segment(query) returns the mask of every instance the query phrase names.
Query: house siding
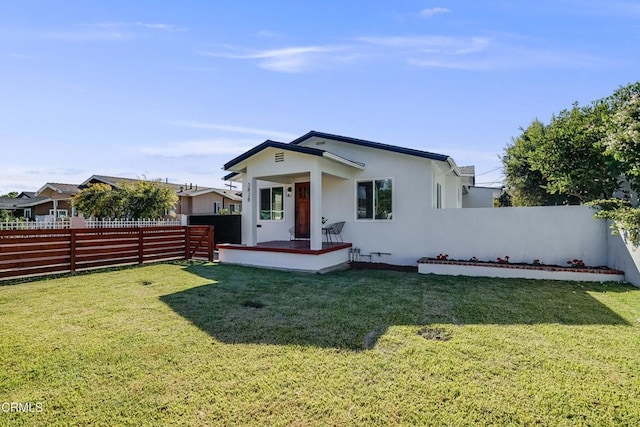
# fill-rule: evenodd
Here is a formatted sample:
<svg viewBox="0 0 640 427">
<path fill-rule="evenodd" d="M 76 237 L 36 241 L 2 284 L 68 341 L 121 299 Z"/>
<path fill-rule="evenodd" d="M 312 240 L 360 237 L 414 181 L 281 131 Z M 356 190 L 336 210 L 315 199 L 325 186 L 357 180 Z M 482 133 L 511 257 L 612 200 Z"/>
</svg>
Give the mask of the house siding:
<svg viewBox="0 0 640 427">
<path fill-rule="evenodd" d="M 371 254 L 371 261 L 376 261 L 405 264 L 415 264 L 417 259 L 414 254 L 422 252 L 415 249 L 423 244 L 419 236 L 430 223 L 425 223 L 425 218 L 435 207 L 435 183 L 440 182 L 443 187 L 444 207 L 461 207 L 461 183 L 449 163 L 419 156 L 313 137 L 299 145 L 333 154 L 355 163 L 352 167 L 317 154 L 289 151 L 281 147 L 267 147 L 252 154 L 236 166 L 246 168 L 243 180 L 243 207 L 242 242 L 249 245 L 272 240 L 289 239 L 289 228 L 294 225 L 295 197 L 284 197 L 285 218 L 281 221 L 257 219 L 259 205 L 260 189 L 277 185 L 294 188 L 296 182 L 310 181 L 312 190 L 312 242 L 321 240 L 322 235 L 313 236 L 313 226 L 318 233 L 321 217 L 325 217 L 329 223 L 345 221 L 342 238 L 360 249 L 362 254 Z M 393 217 L 389 220 L 363 220 L 356 217 L 356 199 L 357 181 L 391 179 L 393 184 L 392 203 Z M 314 190 L 322 196 L 320 215 L 316 211 L 314 219 Z M 284 153 L 283 158 L 275 156 L 280 152 Z"/>
</svg>

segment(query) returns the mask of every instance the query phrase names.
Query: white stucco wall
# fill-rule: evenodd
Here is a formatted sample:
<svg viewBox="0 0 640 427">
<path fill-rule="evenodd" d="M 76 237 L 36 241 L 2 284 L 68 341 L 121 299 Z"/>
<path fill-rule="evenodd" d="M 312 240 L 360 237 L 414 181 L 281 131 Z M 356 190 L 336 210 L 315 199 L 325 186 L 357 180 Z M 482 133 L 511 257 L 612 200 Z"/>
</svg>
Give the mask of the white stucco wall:
<svg viewBox="0 0 640 427">
<path fill-rule="evenodd" d="M 609 232 L 608 241 L 608 263 L 609 267 L 624 271 L 626 281 L 640 287 L 640 247 L 635 247 L 626 239 L 619 235 L 611 235 Z"/>
<path fill-rule="evenodd" d="M 512 262 L 530 262 L 539 258 L 543 263 L 565 265 L 567 260 L 577 258 L 592 266 L 608 265 L 607 239 L 609 231 L 604 220 L 593 220 L 593 210 L 587 207 L 575 206 L 559 207 L 454 209 L 430 210 L 409 220 L 402 222 L 403 226 L 396 230 L 376 227 L 349 241 L 356 247 L 360 247 L 362 253 L 387 252 L 392 255 L 374 256 L 371 260 L 396 264 L 415 265 L 418 258 L 446 253 L 453 259 L 468 259 L 474 256 L 482 260 L 494 260 L 498 257 L 509 256 Z"/>
</svg>

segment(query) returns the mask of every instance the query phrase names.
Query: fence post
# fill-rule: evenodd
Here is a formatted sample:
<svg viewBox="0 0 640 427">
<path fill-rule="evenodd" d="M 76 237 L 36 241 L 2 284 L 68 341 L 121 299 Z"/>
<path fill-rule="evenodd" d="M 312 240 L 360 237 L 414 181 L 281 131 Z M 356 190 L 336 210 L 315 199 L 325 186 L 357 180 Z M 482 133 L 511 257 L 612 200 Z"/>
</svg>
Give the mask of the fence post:
<svg viewBox="0 0 640 427">
<path fill-rule="evenodd" d="M 208 228 L 208 258 L 210 262 L 214 262 L 214 227 L 215 226 L 211 225 Z"/>
<path fill-rule="evenodd" d="M 138 236 L 139 240 L 138 249 L 138 262 L 139 264 L 143 264 L 144 256 L 144 241 L 143 243 L 144 236 L 143 229 L 141 226 L 138 230 Z"/>
<path fill-rule="evenodd" d="M 77 229 L 71 229 L 69 230 L 70 234 L 70 272 L 75 272 L 76 268 L 76 237 Z"/>
<path fill-rule="evenodd" d="M 190 240 L 190 228 L 187 226 L 182 227 L 185 231 L 185 259 L 187 260 L 191 258 L 190 253 L 190 245 L 191 247 Z"/>
</svg>

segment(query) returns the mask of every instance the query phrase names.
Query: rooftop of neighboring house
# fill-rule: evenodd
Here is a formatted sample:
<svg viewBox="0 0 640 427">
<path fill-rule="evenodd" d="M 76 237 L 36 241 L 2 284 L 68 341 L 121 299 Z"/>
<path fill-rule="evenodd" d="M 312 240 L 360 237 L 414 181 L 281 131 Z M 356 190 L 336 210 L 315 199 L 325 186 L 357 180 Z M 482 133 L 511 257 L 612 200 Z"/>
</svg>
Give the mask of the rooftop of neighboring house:
<svg viewBox="0 0 640 427">
<path fill-rule="evenodd" d="M 42 203 L 49 202 L 51 199 L 47 197 L 18 198 L 10 198 L 2 197 L 0 200 L 0 210 L 7 210 L 20 209 L 34 206 Z"/>
<path fill-rule="evenodd" d="M 200 186 L 192 183 L 177 184 L 159 180 L 158 182 L 162 185 L 172 188 L 179 196 L 189 197 L 193 197 L 209 193 L 214 192 L 235 201 L 240 201 L 241 199 L 240 193 L 237 191 Z M 79 187 L 85 187 L 90 183 L 101 182 L 116 187 L 125 183 L 134 184 L 139 181 L 152 181 L 154 180 L 149 180 L 99 175 L 93 175 L 83 182 Z"/>
<path fill-rule="evenodd" d="M 34 193 L 37 197 L 42 193 L 48 189 L 50 189 L 61 194 L 67 194 L 72 195 L 80 192 L 81 188 L 77 184 L 57 183 L 47 183 Z"/>
</svg>

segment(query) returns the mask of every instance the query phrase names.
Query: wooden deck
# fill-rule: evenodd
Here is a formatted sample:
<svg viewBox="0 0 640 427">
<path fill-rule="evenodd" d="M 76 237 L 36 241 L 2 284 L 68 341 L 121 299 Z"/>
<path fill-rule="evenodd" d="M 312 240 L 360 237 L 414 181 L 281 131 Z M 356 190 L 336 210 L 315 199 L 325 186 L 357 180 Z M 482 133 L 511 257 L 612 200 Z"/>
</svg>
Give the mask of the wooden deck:
<svg viewBox="0 0 640 427">
<path fill-rule="evenodd" d="M 352 243 L 342 243 L 344 242 L 335 243 L 323 242 L 322 249 L 318 250 L 311 250 L 309 241 L 307 240 L 283 241 L 280 240 L 276 241 L 259 242 L 256 246 L 248 246 L 236 244 L 229 244 L 219 245 L 226 249 L 235 249 L 249 251 L 276 252 L 281 253 L 303 254 L 312 255 L 318 255 L 352 247 Z"/>
</svg>

